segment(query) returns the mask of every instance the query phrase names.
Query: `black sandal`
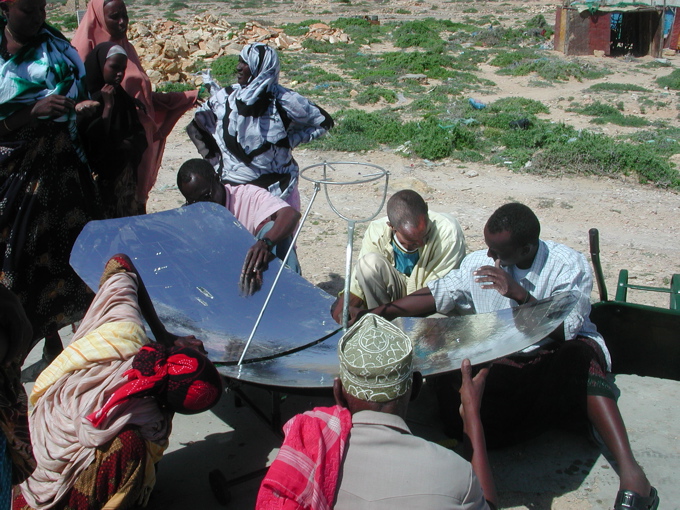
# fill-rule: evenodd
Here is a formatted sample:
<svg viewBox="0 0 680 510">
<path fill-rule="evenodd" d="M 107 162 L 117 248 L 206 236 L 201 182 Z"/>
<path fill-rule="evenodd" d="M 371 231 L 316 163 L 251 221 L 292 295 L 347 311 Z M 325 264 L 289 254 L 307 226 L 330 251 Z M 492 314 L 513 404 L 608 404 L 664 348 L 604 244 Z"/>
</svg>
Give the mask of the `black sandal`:
<svg viewBox="0 0 680 510">
<path fill-rule="evenodd" d="M 620 490 L 617 495 L 615 503 L 614 510 L 657 510 L 659 503 L 658 491 L 652 486 L 648 497 L 644 497 L 633 491 L 625 490 Z"/>
</svg>

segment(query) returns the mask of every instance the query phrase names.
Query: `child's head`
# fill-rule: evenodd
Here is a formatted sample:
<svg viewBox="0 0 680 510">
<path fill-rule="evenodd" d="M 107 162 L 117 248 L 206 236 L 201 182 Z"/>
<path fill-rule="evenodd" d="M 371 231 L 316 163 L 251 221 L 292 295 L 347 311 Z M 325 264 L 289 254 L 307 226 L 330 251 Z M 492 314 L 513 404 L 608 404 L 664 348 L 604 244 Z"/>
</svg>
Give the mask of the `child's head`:
<svg viewBox="0 0 680 510">
<path fill-rule="evenodd" d="M 103 79 L 106 84 L 113 85 L 120 85 L 125 75 L 128 59 L 127 54 L 121 46 L 115 45 L 108 50 L 102 70 Z"/>
<path fill-rule="evenodd" d="M 85 60 L 86 80 L 88 89 L 90 93 L 98 92 L 106 84 L 117 86 L 122 82 L 126 70 L 128 57 L 125 49 L 121 46 L 109 41 L 96 45 L 88 55 Z"/>
<path fill-rule="evenodd" d="M 177 175 L 177 185 L 180 191 L 185 198 L 187 205 L 197 202 L 213 202 L 223 206 L 226 204 L 226 192 L 225 188 L 221 183 L 218 175 L 210 163 L 203 159 L 194 158 L 187 161 L 182 164 Z"/>
</svg>

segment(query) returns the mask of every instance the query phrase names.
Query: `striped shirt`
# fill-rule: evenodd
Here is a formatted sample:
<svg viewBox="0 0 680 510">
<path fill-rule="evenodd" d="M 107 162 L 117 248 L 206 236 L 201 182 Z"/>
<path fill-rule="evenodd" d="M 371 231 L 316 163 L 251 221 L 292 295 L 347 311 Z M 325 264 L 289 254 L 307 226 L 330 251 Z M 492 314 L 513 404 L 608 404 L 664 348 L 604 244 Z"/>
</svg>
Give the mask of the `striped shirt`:
<svg viewBox="0 0 680 510">
<path fill-rule="evenodd" d="M 570 341 L 580 335 L 591 338 L 601 346 L 607 362 L 607 367 L 611 370 L 611 358 L 603 338 L 589 318 L 591 308 L 590 297 L 593 285 L 592 273 L 584 255 L 562 244 L 540 240 L 538 250 L 529 271 L 519 269 L 515 266 L 503 267 L 518 283 L 539 300 L 549 297 L 557 293 L 568 291 L 578 291 L 579 298 L 574 308 L 564 321 L 565 338 Z M 455 309 L 460 313 L 487 313 L 516 306 L 520 303 L 503 296 L 494 289 L 482 289 L 480 284 L 475 281 L 473 273 L 481 266 L 487 265 L 494 266 L 494 260 L 488 256 L 486 250 L 480 250 L 469 255 L 463 260 L 459 269 L 455 269 L 442 278 L 427 284 L 435 300 L 437 311 L 446 314 Z"/>
</svg>

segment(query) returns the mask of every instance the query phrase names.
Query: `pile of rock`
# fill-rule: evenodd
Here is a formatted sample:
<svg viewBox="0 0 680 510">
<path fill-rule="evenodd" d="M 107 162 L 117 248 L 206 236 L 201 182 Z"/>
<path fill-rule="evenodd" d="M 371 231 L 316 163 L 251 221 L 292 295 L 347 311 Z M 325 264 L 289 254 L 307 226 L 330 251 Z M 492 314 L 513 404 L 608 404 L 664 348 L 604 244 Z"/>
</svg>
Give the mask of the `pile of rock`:
<svg viewBox="0 0 680 510">
<path fill-rule="evenodd" d="M 350 43 L 350 38 L 342 31 L 321 23 L 311 25 L 307 33 L 299 37 L 288 36 L 283 29 L 264 26 L 256 22 L 248 22 L 243 29 L 239 30 L 220 18 L 210 15 L 196 16 L 189 25 L 181 25 L 173 21 L 159 20 L 154 23 L 137 22 L 128 29 L 128 36 L 138 52 L 142 64 L 154 85 L 164 82 L 189 82 L 199 85 L 202 79 L 194 74 L 209 66 L 214 59 L 226 54 L 238 54 L 244 45 L 256 42 L 263 42 L 281 50 L 300 50 L 304 40 L 309 38 L 334 44 L 339 43 Z"/>
</svg>

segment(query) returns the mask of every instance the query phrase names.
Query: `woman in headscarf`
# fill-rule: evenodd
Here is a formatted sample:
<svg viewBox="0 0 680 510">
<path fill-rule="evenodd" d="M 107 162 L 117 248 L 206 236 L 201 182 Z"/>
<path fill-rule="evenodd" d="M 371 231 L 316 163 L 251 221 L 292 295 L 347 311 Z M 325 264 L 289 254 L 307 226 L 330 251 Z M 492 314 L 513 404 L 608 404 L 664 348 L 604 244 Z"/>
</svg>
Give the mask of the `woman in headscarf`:
<svg viewBox="0 0 680 510">
<path fill-rule="evenodd" d="M 211 87 L 211 97 L 198 111 L 188 129 L 189 134 L 202 156 L 210 162 L 226 184 L 236 185 L 249 183 L 267 189 L 273 194 L 282 198 L 299 212 L 300 198 L 297 190 L 299 167 L 292 154 L 292 149 L 301 144 L 315 139 L 326 133 L 335 124 L 328 113 L 296 92 L 278 85 L 280 66 L 277 50 L 262 43 L 247 44 L 241 52 L 236 70 L 238 83 L 226 88 Z"/>
<path fill-rule="evenodd" d="M 0 282 L 18 296 L 33 326 L 33 342 L 47 336 L 46 349 L 48 357 L 62 349 L 57 330 L 82 318 L 93 295 L 69 265 L 70 250 L 84 225 L 101 214 L 94 184 L 77 134 L 76 111 L 90 109 L 95 103 L 86 100 L 83 65 L 77 53 L 60 32 L 45 24 L 45 0 L 1 0 L 0 8 L 4 18 L 0 19 L 0 192 Z"/>
<path fill-rule="evenodd" d="M 152 92 L 151 82 L 142 66 L 134 46 L 127 40 L 128 16 L 124 0 L 90 0 L 87 10 L 71 42 L 83 60 L 97 44 L 110 41 L 122 47 L 128 55 L 128 61 L 125 76 L 121 83 L 122 88 L 131 96 L 142 103 L 145 109 L 139 111 L 140 120 L 145 130 L 148 146 L 138 167 L 137 199 L 139 203 L 139 212 L 144 214 L 149 193 L 155 182 L 161 163 L 167 137 L 180 117 L 196 103 L 198 91 L 167 93 Z"/>
<path fill-rule="evenodd" d="M 73 341 L 40 376 L 33 388 L 29 401 L 35 406 L 30 418 L 33 449 L 37 464 L 35 471 L 21 486 L 21 494 L 14 499 L 13 509 L 47 509 L 94 510 L 132 507 L 136 504 L 145 505 L 155 482 L 155 466 L 168 444 L 173 413 L 194 414 L 208 410 L 217 403 L 222 393 L 221 377 L 212 363 L 201 353 L 202 343 L 193 337 L 178 337 L 168 332 L 158 318 L 140 276 L 127 256 L 120 254 L 112 257 L 106 265 L 100 284 L 100 288 Z M 152 343 L 146 335 L 143 324 L 145 318 L 157 341 Z"/>
<path fill-rule="evenodd" d="M 97 45 L 85 58 L 86 82 L 91 98 L 99 103 L 94 115 L 79 123 L 79 129 L 91 169 L 97 176 L 97 182 L 104 208 L 104 213 L 107 218 L 114 218 L 135 215 L 138 209 L 136 198 L 137 176 L 137 169 L 143 153 L 147 147 L 146 135 L 138 115 L 138 103 L 120 86 L 126 71 L 128 58 L 125 49 L 112 42 L 105 42 Z"/>
</svg>

